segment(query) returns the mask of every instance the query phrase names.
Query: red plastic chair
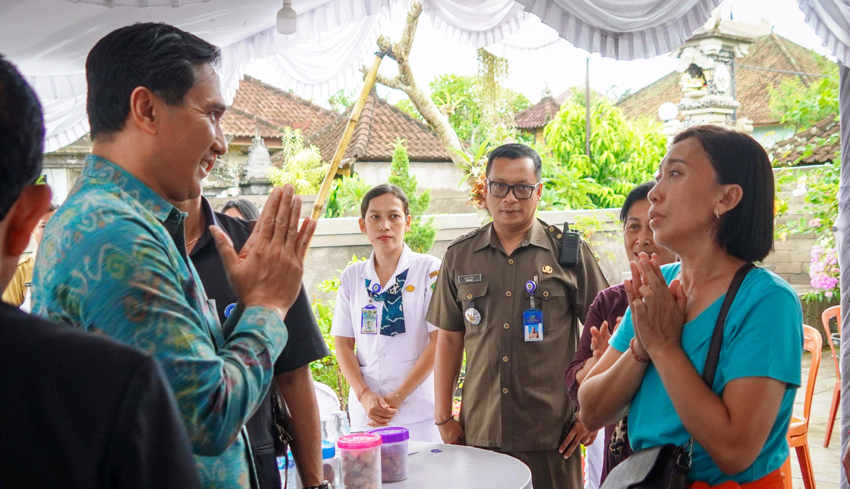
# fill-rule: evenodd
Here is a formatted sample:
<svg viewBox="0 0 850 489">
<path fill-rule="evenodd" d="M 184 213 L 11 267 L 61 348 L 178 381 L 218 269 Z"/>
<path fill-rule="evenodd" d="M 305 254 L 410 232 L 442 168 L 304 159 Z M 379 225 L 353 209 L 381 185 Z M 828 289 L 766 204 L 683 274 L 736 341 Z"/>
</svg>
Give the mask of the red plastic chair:
<svg viewBox="0 0 850 489">
<path fill-rule="evenodd" d="M 832 402 L 826 428 L 826 435 L 823 447 L 828 447 L 830 442 L 832 432 L 839 406 L 841 386 L 841 381 L 839 359 L 835 346 L 832 340 L 832 333 L 830 329 L 830 320 L 834 318 L 836 321 L 838 335 L 840 338 L 842 325 L 841 312 L 840 306 L 834 306 L 825 310 L 822 315 L 822 322 L 836 370 L 836 381 L 834 387 Z"/>
<path fill-rule="evenodd" d="M 800 466 L 805 489 L 816 489 L 807 437 L 813 396 L 819 365 L 821 360 L 822 338 L 818 330 L 808 325 L 803 325 L 804 333 L 804 349 L 810 352 L 812 356 L 810 369 L 806 386 L 803 414 L 803 418 L 792 417 L 787 437 L 790 448 L 795 448 Z M 791 489 L 791 466 L 789 457 L 781 469 L 785 477 L 784 483 L 786 488 Z"/>
</svg>

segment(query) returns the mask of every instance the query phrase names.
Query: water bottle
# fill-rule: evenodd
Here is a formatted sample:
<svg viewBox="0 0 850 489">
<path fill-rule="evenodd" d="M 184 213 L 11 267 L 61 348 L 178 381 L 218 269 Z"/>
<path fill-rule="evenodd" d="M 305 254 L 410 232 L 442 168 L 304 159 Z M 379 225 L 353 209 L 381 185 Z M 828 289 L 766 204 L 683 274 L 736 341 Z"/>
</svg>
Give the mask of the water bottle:
<svg viewBox="0 0 850 489">
<path fill-rule="evenodd" d="M 294 459 L 290 450 L 288 448 L 287 453 L 287 457 L 277 457 L 277 463 L 280 476 L 282 489 L 301 489 L 302 485 L 296 468 Z"/>
</svg>

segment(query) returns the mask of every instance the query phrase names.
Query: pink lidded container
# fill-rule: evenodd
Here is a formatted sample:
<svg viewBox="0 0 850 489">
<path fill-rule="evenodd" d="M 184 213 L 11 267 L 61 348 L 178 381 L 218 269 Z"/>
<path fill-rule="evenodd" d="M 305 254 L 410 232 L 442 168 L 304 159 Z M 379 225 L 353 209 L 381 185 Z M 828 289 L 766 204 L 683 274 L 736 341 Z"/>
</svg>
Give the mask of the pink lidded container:
<svg viewBox="0 0 850 489">
<path fill-rule="evenodd" d="M 382 482 L 397 482 L 407 479 L 408 475 L 408 456 L 409 432 L 406 428 L 398 427 L 384 427 L 368 431 L 372 433 L 380 435 L 382 439 L 381 454 Z"/>
<path fill-rule="evenodd" d="M 336 442 L 340 452 L 340 460 L 343 489 L 376 489 L 382 486 L 381 464 L 381 450 L 382 440 L 381 436 L 371 433 L 358 433 L 340 437 Z"/>
</svg>

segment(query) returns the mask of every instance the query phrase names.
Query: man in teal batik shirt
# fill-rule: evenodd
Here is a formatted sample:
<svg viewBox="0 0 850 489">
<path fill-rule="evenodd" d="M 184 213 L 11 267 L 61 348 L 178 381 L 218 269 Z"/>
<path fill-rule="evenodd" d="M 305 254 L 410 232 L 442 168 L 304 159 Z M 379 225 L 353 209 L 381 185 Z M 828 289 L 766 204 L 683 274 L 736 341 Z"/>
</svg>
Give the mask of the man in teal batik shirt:
<svg viewBox="0 0 850 489">
<path fill-rule="evenodd" d="M 225 107 L 213 66 L 221 56 L 217 47 L 172 26 L 147 23 L 120 28 L 99 41 L 87 58 L 88 108 L 93 147 L 81 177 L 45 231 L 33 279 L 34 312 L 132 345 L 155 357 L 165 370 L 191 442 L 199 475 L 206 488 L 251 487 L 254 477 L 245 423 L 260 404 L 273 377 L 273 364 L 288 340 L 283 318 L 300 291 L 304 255 L 316 223 L 307 219 L 299 232 L 300 201 L 289 186 L 271 194 L 253 235 L 237 257 L 229 238 L 219 229 L 213 231 L 240 307 L 229 318 L 231 333 L 225 340 L 218 318 L 187 255 L 183 227 L 184 215 L 168 202 L 198 197 L 202 180 L 227 148 L 219 123 Z"/>
</svg>

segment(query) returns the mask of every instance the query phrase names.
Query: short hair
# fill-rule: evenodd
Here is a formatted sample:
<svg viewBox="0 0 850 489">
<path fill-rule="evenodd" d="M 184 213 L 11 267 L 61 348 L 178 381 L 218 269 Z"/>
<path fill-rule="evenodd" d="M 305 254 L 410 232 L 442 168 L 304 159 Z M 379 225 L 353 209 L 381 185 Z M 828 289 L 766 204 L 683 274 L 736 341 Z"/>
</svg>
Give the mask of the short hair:
<svg viewBox="0 0 850 489">
<path fill-rule="evenodd" d="M 542 176 L 542 160 L 538 153 L 530 147 L 519 143 L 509 143 L 497 147 L 490 152 L 486 166 L 485 175 L 489 178 L 493 162 L 497 158 L 504 158 L 513 159 L 528 158 L 533 162 L 534 166 L 535 176 L 539 182 Z"/>
<path fill-rule="evenodd" d="M 623 224 L 625 224 L 632 206 L 637 202 L 642 200 L 646 200 L 650 191 L 655 185 L 656 182 L 652 181 L 648 181 L 634 187 L 626 197 L 620 213 L 620 219 Z"/>
<path fill-rule="evenodd" d="M 154 92 L 168 105 L 175 106 L 182 104 L 184 96 L 195 83 L 195 68 L 207 64 L 215 65 L 219 62 L 221 54 L 218 48 L 194 35 L 164 23 L 137 23 L 113 31 L 100 40 L 89 53 L 86 62 L 86 74 L 88 85 L 87 107 L 92 141 L 102 134 L 118 132 L 123 128 L 130 111 L 130 96 L 137 87 L 143 86 Z"/>
<path fill-rule="evenodd" d="M 402 203 L 405 216 L 410 215 L 409 202 L 408 198 L 402 189 L 395 185 L 389 184 L 382 184 L 372 188 L 365 194 L 361 203 L 361 217 L 365 219 L 371 200 L 382 195 L 390 193 L 400 200 Z"/>
<path fill-rule="evenodd" d="M 245 220 L 254 221 L 259 218 L 259 212 L 256 206 L 246 199 L 238 198 L 227 202 L 222 209 L 221 213 L 223 213 L 230 209 L 235 209 L 243 216 Z"/>
<path fill-rule="evenodd" d="M 687 129 L 674 137 L 673 144 L 692 138 L 696 139 L 702 146 L 717 175 L 717 182 L 722 185 L 736 184 L 741 186 L 743 195 L 739 204 L 722 216 L 715 235 L 718 244 L 729 254 L 745 261 L 761 261 L 772 251 L 774 235 L 774 210 L 775 188 L 773 171 L 767 154 L 762 146 L 748 134 L 712 125 L 702 125 Z"/>
<path fill-rule="evenodd" d="M 0 220 L 4 219 L 24 188 L 35 183 L 41 175 L 43 158 L 44 129 L 42 109 L 37 96 L 18 71 L 15 66 L 0 55 L 0 152 L 0 216 Z"/>
</svg>

